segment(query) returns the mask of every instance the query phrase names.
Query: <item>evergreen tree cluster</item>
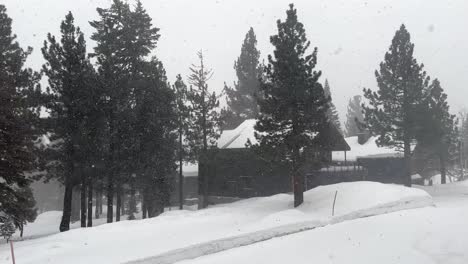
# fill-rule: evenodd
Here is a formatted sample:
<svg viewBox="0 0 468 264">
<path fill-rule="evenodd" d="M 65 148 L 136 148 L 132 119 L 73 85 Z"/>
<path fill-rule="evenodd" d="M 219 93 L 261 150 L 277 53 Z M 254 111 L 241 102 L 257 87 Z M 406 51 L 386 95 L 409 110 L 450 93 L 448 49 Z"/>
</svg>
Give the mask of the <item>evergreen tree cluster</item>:
<svg viewBox="0 0 468 264">
<path fill-rule="evenodd" d="M 345 135 L 348 137 L 357 136 L 361 131 L 362 133 L 362 128 L 364 121 L 364 114 L 362 106 L 362 97 L 359 95 L 355 95 L 349 100 L 346 117 L 345 130 Z"/>
<path fill-rule="evenodd" d="M 400 29 L 396 31 L 395 35 L 383 61 L 380 65 L 380 69 L 375 72 L 378 86 L 378 90 L 364 89 L 364 96 L 369 102 L 364 108 L 365 117 L 364 121 L 371 132 L 378 136 L 377 144 L 391 146 L 404 151 L 406 185 L 411 186 L 411 176 L 413 172 L 411 161 L 413 153 L 412 145 L 426 145 L 434 146 L 434 152 L 440 159 L 440 169 L 442 176 L 442 182 L 445 183 L 445 166 L 449 153 L 457 141 L 456 123 L 455 116 L 451 115 L 446 101 L 447 97 L 437 79 L 430 82 L 430 78 L 423 69 L 424 65 L 417 62 L 413 55 L 415 45 L 411 42 L 410 35 L 405 26 L 401 25 Z"/>
<path fill-rule="evenodd" d="M 32 180 L 31 173 L 39 168 L 37 142 L 41 132 L 39 128 L 39 110 L 38 105 L 40 99 L 38 95 L 40 87 L 38 85 L 39 76 L 29 68 L 25 68 L 25 62 L 32 49 L 22 49 L 16 40 L 16 36 L 12 32 L 12 19 L 7 15 L 5 6 L 0 4 L 0 213 L 2 217 L 0 226 L 2 235 L 7 236 L 11 235 L 12 226 L 21 230 L 26 223 L 34 220 L 36 216 L 35 204 L 30 186 Z"/>
</svg>

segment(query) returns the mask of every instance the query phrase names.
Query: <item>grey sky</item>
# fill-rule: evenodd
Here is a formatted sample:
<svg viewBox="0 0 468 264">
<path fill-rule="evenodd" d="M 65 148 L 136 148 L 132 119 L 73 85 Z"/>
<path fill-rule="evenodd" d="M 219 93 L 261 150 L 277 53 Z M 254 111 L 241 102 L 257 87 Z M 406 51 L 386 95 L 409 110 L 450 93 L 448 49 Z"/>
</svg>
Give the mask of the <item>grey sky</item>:
<svg viewBox="0 0 468 264">
<path fill-rule="evenodd" d="M 419 62 L 423 62 L 429 75 L 433 78 L 438 77 L 446 91 L 454 114 L 467 105 L 468 93 L 468 0 L 401 0 L 397 1 L 383 0 L 379 1 L 349 0 L 298 0 L 293 2 L 298 10 L 299 20 L 304 23 L 307 34 L 313 45 L 318 47 L 318 69 L 323 71 L 322 83 L 326 77 L 330 83 L 333 100 L 343 120 L 346 113 L 347 100 L 355 94 L 362 94 L 362 87 L 376 88 L 374 73 L 388 48 L 395 31 L 405 22 L 415 44 L 415 55 Z M 242 41 L 250 26 L 255 29 L 263 60 L 272 50 L 268 37 L 276 32 L 276 19 L 285 19 L 285 11 L 291 1 L 255 0 L 251 1 L 235 0 L 142 0 L 157 27 L 161 28 L 161 37 L 155 53 L 164 63 L 169 80 L 173 82 L 176 74 L 180 73 L 185 77 L 188 73 L 188 67 L 195 62 L 197 50 L 203 49 L 207 64 L 214 69 L 214 75 L 209 88 L 221 91 L 225 80 L 229 85 L 235 78 L 233 63 L 239 54 Z M 58 36 L 59 24 L 69 10 L 74 13 L 76 22 L 89 38 L 93 31 L 87 21 L 97 18 L 96 7 L 108 7 L 111 0 L 2 0 L 14 22 L 13 27 L 22 46 L 32 46 L 35 50 L 28 63 L 37 70 L 43 62 L 40 49 L 48 31 Z M 88 42 L 90 50 L 94 43 Z"/>
</svg>

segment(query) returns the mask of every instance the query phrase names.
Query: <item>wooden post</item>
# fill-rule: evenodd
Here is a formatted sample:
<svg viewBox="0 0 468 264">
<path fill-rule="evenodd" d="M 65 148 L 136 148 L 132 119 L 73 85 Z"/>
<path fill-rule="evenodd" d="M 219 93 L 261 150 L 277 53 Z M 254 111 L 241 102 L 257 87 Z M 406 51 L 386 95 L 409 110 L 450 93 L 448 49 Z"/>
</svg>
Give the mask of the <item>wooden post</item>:
<svg viewBox="0 0 468 264">
<path fill-rule="evenodd" d="M 337 191 L 336 190 L 333 203 L 332 212 L 332 216 L 334 216 L 335 206 L 336 199 L 337 195 Z"/>
<path fill-rule="evenodd" d="M 12 259 L 12 263 L 15 264 L 15 258 L 14 251 L 13 242 L 11 239 L 10 242 L 11 253 Z"/>
</svg>

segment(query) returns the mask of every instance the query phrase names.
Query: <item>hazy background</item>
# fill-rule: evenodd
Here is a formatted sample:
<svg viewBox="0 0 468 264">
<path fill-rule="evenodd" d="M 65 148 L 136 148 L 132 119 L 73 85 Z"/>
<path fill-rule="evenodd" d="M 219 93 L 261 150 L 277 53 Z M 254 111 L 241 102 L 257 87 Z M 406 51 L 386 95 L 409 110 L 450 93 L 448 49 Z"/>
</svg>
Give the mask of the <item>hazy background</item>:
<svg viewBox="0 0 468 264">
<path fill-rule="evenodd" d="M 255 29 L 262 60 L 273 50 L 268 38 L 276 32 L 276 20 L 286 18 L 285 12 L 292 1 L 298 10 L 299 19 L 305 26 L 307 35 L 313 46 L 318 47 L 318 69 L 323 71 L 322 83 L 327 78 L 330 83 L 333 100 L 343 121 L 345 116 L 348 99 L 353 95 L 362 94 L 362 87 L 376 88 L 374 72 L 382 60 L 394 34 L 401 23 L 405 23 L 415 45 L 415 55 L 419 62 L 423 62 L 430 76 L 439 78 L 448 95 L 452 112 L 456 113 L 465 107 L 468 96 L 468 0 L 401 0 L 397 1 L 383 0 L 379 1 L 345 0 L 277 0 L 142 0 L 155 25 L 160 28 L 161 37 L 155 54 L 164 63 L 169 81 L 173 82 L 179 72 L 186 78 L 190 64 L 197 62 L 196 51 L 203 49 L 206 59 L 206 64 L 214 69 L 214 76 L 209 84 L 211 89 L 222 91 L 224 81 L 231 85 L 236 76 L 233 67 L 233 62 L 239 55 L 242 42 L 250 26 Z M 73 12 L 76 21 L 88 38 L 94 32 L 87 22 L 97 18 L 96 7 L 108 7 L 112 0 L 1 0 L 8 7 L 8 13 L 13 19 L 13 29 L 23 47 L 32 46 L 35 50 L 27 63 L 38 71 L 43 61 L 40 49 L 48 31 L 58 36 L 60 23 L 69 10 Z M 95 44 L 88 40 L 89 53 Z"/>
</svg>

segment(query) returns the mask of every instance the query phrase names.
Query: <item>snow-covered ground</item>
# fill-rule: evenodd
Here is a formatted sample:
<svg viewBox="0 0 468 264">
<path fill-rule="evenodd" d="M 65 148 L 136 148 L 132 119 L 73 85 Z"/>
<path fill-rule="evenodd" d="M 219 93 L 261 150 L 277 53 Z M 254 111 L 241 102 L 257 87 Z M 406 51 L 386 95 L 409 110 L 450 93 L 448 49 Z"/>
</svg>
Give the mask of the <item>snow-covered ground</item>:
<svg viewBox="0 0 468 264">
<path fill-rule="evenodd" d="M 281 233 L 283 226 L 289 227 L 303 223 L 315 223 L 320 226 L 360 217 L 418 207 L 432 205 L 432 199 L 424 190 L 370 182 L 354 182 L 319 187 L 305 193 L 305 203 L 296 209 L 292 208 L 292 196 L 288 194 L 281 194 L 269 197 L 249 199 L 226 205 L 220 205 L 197 211 L 175 211 L 167 212 L 157 218 L 134 221 L 126 221 L 83 229 L 76 229 L 66 232 L 36 239 L 32 239 L 15 243 L 15 253 L 18 263 L 118 263 L 145 258 L 219 239 L 248 236 L 254 232 L 262 232 L 274 229 Z M 9 247 L 3 243 L 0 247 L 0 262 L 10 262 Z M 331 216 L 334 196 L 337 190 L 337 195 L 334 218 Z"/>
<path fill-rule="evenodd" d="M 225 264 L 252 263 L 259 264 L 292 263 L 296 264 L 321 263 L 359 263 L 368 264 L 375 263 L 384 264 L 388 263 L 411 264 L 419 263 L 424 264 L 468 264 L 468 231 L 466 225 L 468 221 L 468 181 L 443 185 L 417 187 L 425 190 L 433 196 L 436 206 L 395 212 L 371 217 L 352 220 L 262 242 L 221 252 L 192 260 L 178 262 L 182 264 Z"/>
</svg>

